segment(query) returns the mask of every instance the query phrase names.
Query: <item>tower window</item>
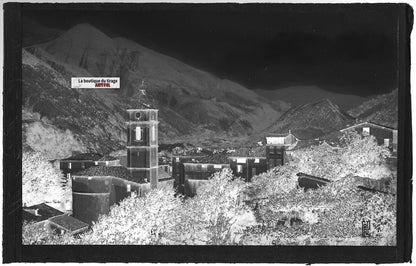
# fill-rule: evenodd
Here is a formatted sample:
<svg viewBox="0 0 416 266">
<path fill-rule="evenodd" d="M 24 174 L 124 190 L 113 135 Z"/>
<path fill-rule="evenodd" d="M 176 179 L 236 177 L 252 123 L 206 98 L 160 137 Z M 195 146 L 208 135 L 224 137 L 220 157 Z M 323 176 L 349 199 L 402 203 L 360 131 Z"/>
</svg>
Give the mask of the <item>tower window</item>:
<svg viewBox="0 0 416 266">
<path fill-rule="evenodd" d="M 137 126 L 135 131 L 136 139 L 137 140 L 142 140 L 141 127 L 139 126 Z"/>
<path fill-rule="evenodd" d="M 155 126 L 153 126 L 151 131 L 152 141 L 155 141 L 156 139 L 156 133 Z"/>
</svg>

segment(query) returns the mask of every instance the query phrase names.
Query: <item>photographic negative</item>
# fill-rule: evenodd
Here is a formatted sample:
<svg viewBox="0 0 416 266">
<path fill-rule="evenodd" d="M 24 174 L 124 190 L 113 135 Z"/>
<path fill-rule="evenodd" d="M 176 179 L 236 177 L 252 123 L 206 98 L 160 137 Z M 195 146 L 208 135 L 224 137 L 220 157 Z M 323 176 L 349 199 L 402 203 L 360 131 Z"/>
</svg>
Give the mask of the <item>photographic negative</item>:
<svg viewBox="0 0 416 266">
<path fill-rule="evenodd" d="M 402 90 L 400 80 L 406 77 L 400 72 L 401 48 L 400 7 L 393 5 L 299 5 L 260 4 L 246 5 L 150 4 L 83 6 L 69 8 L 57 4 L 42 6 L 27 3 L 22 11 L 22 245 L 152 245 L 319 246 L 397 246 L 397 211 L 399 135 L 399 100 Z"/>
</svg>

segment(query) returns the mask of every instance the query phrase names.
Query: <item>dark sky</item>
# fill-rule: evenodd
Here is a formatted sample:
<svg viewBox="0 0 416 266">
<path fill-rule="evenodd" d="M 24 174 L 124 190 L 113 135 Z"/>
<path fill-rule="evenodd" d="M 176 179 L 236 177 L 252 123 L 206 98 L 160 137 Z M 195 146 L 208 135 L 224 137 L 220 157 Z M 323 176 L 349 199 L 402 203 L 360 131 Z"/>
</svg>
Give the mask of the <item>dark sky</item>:
<svg viewBox="0 0 416 266">
<path fill-rule="evenodd" d="M 189 64 L 212 73 L 220 77 L 231 79 L 252 89 L 259 88 L 269 89 L 300 85 L 316 85 L 328 91 L 366 96 L 388 92 L 395 88 L 396 78 L 397 7 L 390 5 L 304 5 L 282 4 L 236 4 L 226 5 L 142 4 L 118 6 L 100 5 L 79 6 L 67 5 L 31 5 L 22 14 L 46 26 L 66 30 L 79 23 L 88 22 L 113 37 L 123 36 L 155 50 L 179 59 Z"/>
</svg>

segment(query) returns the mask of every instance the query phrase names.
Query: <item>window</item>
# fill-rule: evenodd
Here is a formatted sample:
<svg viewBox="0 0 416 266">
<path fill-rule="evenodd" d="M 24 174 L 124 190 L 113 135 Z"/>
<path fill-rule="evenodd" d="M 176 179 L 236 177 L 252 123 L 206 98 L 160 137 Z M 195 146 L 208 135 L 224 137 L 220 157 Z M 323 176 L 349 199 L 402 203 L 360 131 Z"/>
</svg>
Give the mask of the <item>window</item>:
<svg viewBox="0 0 416 266">
<path fill-rule="evenodd" d="M 176 162 L 179 162 L 180 161 L 179 157 L 176 157 Z"/>
<path fill-rule="evenodd" d="M 72 169 L 72 163 L 69 163 L 68 166 L 69 169 Z"/>
<path fill-rule="evenodd" d="M 246 163 L 246 158 L 237 158 L 237 163 Z"/>
<path fill-rule="evenodd" d="M 131 185 L 129 184 L 127 184 L 127 192 L 131 192 Z"/>
<path fill-rule="evenodd" d="M 242 165 L 237 165 L 237 173 L 242 173 Z"/>
<path fill-rule="evenodd" d="M 390 142 L 390 139 L 384 139 L 384 146 L 389 147 L 390 145 L 389 146 Z"/>
<path fill-rule="evenodd" d="M 202 171 L 207 171 L 207 166 L 208 165 L 204 164 L 202 166 Z"/>
<path fill-rule="evenodd" d="M 155 126 L 152 126 L 151 134 L 152 138 L 152 141 L 155 141 L 156 139 L 156 133 Z"/>
<path fill-rule="evenodd" d="M 370 127 L 363 127 L 363 134 L 368 135 L 370 134 Z"/>
<path fill-rule="evenodd" d="M 141 135 L 142 131 L 140 130 L 142 130 L 140 126 L 137 126 L 135 132 L 136 136 L 136 140 L 142 140 L 142 133 Z"/>
<path fill-rule="evenodd" d="M 255 163 L 260 163 L 260 159 L 258 158 L 256 158 L 255 161 Z"/>
</svg>

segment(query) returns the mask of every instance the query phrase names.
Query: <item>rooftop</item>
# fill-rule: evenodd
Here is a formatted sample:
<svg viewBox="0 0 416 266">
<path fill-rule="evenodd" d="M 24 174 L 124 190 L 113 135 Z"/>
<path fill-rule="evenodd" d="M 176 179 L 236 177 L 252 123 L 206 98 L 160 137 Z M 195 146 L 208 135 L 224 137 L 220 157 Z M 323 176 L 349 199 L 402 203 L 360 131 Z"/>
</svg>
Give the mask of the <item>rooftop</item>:
<svg viewBox="0 0 416 266">
<path fill-rule="evenodd" d="M 71 216 L 65 215 L 66 214 L 62 215 L 56 216 L 48 220 L 56 226 L 65 230 L 71 233 L 76 233 L 84 231 L 88 229 L 89 225 Z"/>
<path fill-rule="evenodd" d="M 138 181 L 132 179 L 126 167 L 122 166 L 94 166 L 89 168 L 88 168 L 73 174 L 75 176 L 112 176 L 136 182 Z"/>
<path fill-rule="evenodd" d="M 62 160 L 62 161 L 77 160 L 89 160 L 96 161 L 100 160 L 103 156 L 103 155 L 96 153 L 77 153 L 79 154 L 75 154 L 67 158 L 63 159 Z"/>
<path fill-rule="evenodd" d="M 30 221 L 38 222 L 43 221 L 55 216 L 64 214 L 64 213 L 44 203 L 40 203 L 42 204 L 35 205 L 28 207 L 23 207 L 22 219 L 25 221 L 32 222 Z"/>
</svg>

